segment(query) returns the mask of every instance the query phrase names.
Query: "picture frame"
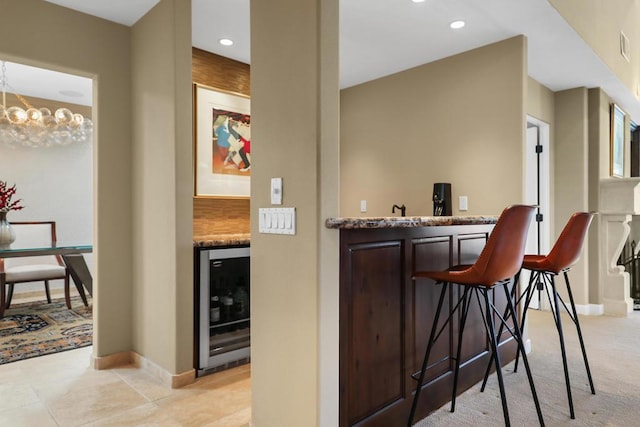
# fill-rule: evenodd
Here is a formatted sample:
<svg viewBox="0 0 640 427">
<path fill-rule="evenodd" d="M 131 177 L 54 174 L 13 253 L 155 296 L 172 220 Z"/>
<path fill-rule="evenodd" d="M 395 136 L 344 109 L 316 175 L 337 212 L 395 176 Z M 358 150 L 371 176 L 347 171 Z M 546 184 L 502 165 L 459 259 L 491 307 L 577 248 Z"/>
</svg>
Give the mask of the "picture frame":
<svg viewBox="0 0 640 427">
<path fill-rule="evenodd" d="M 623 110 L 614 103 L 611 104 L 610 119 L 610 176 L 615 177 L 624 177 L 624 124 L 625 114 Z"/>
<path fill-rule="evenodd" d="M 240 94 L 218 90 L 202 85 L 194 84 L 193 95 L 194 101 L 194 197 L 231 198 L 250 198 L 250 169 L 251 165 L 250 142 L 250 97 Z"/>
</svg>

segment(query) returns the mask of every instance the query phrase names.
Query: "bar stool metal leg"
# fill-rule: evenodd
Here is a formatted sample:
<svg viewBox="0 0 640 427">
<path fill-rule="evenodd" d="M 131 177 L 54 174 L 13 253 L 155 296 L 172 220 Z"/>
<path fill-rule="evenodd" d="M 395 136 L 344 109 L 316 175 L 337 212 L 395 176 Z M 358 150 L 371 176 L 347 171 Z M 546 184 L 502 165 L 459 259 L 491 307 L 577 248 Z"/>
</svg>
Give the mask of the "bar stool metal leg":
<svg viewBox="0 0 640 427">
<path fill-rule="evenodd" d="M 497 335 L 497 340 L 500 339 L 503 328 L 507 328 L 517 343 L 517 356 L 522 351 L 526 370 L 529 383 L 541 427 L 544 426 L 544 422 L 529 365 L 524 352 L 524 344 L 522 339 L 521 330 L 517 322 L 517 317 L 515 313 L 515 305 L 513 302 L 516 286 L 515 282 L 510 292 L 508 288 L 508 282 L 504 282 L 503 286 L 507 302 L 507 307 L 504 312 L 504 317 L 501 316 L 492 304 L 489 304 L 491 308 L 501 320 L 500 331 Z M 494 361 L 499 360 L 499 352 L 492 352 L 482 385 L 481 392 L 484 391 L 491 365 Z M 510 316 L 514 326 L 512 330 L 507 326 L 506 321 Z M 503 373 L 496 368 L 496 372 L 498 375 L 499 384 Z M 488 332 L 491 327 L 485 321 L 485 326 Z M 507 425 L 510 423 L 505 421 Z"/>
<path fill-rule="evenodd" d="M 567 363 L 567 359 L 562 326 L 560 306 L 559 307 L 558 295 L 555 283 L 554 275 L 549 275 L 552 289 L 552 293 L 554 300 L 553 302 L 555 307 L 555 318 L 560 344 L 564 372 L 567 395 L 571 419 L 575 419 L 575 415 L 572 397 L 568 368 Z"/>
<path fill-rule="evenodd" d="M 489 300 L 488 291 L 484 289 L 480 291 L 476 288 L 476 292 L 482 292 L 484 299 L 486 310 L 485 314 L 486 316 L 486 321 L 485 325 L 490 338 L 491 349 L 494 356 L 496 371 L 500 392 L 504 419 L 506 427 L 510 427 L 510 422 L 506 398 L 499 351 L 495 327 L 493 319 L 493 313 L 492 306 Z"/>
<path fill-rule="evenodd" d="M 452 391 L 452 395 L 450 412 L 455 412 L 455 404 L 457 392 L 457 386 L 458 382 L 461 357 L 461 351 L 463 334 L 469 309 L 471 296 L 469 287 L 465 287 L 462 299 L 463 303 L 462 308 L 462 316 L 460 320 L 460 324 L 458 333 L 458 337 L 456 358 L 454 376 L 454 381 Z"/>
<path fill-rule="evenodd" d="M 518 352 L 522 353 L 523 362 L 528 379 L 540 425 L 545 426 L 539 402 L 530 368 L 526 354 L 522 338 L 521 329 L 518 323 L 512 300 L 509 298 L 509 294 L 507 284 L 504 284 L 504 289 L 507 301 L 508 308 L 512 319 L 514 336 L 517 342 L 518 348 Z"/>
<path fill-rule="evenodd" d="M 575 413 L 570 385 L 570 379 L 569 375 L 563 329 L 560 313 L 561 313 L 560 302 L 569 314 L 576 327 L 590 387 L 591 393 L 595 395 L 595 390 L 589 366 L 585 347 L 579 323 L 578 315 L 575 306 L 567 272 L 563 272 L 568 292 L 571 305 L 570 309 L 559 296 L 555 282 L 555 274 L 547 272 L 537 271 L 532 271 L 531 279 L 526 291 L 525 304 L 522 310 L 520 328 L 524 328 L 529 303 L 535 290 L 534 283 L 539 280 L 543 283 L 551 309 L 552 316 L 558 332 L 559 339 L 567 392 L 567 396 L 571 419 L 575 419 Z M 520 355 L 520 350 L 517 351 L 514 369 L 516 373 Z M 491 364 L 491 361 L 488 366 L 483 384 L 482 391 L 483 391 Z"/>
<path fill-rule="evenodd" d="M 531 272 L 529 284 L 526 290 L 526 293 L 524 305 L 522 309 L 521 321 L 519 326 L 521 331 L 525 329 L 524 328 L 526 323 L 526 317 L 529 305 L 534 295 L 536 289 L 535 284 L 539 280 L 540 272 Z M 513 373 L 517 372 L 519 364 L 520 353 L 518 349 L 515 360 Z"/>
<path fill-rule="evenodd" d="M 573 314 L 573 320 L 576 327 L 585 366 L 591 391 L 592 394 L 596 394 L 588 361 L 585 347 L 580 326 L 578 316 L 576 309 L 569 281 L 567 272 L 565 270 L 564 274 L 565 282 L 567 286 L 567 289 Z"/>
<path fill-rule="evenodd" d="M 520 301 L 524 298 L 525 300 L 525 308 L 523 312 L 523 321 L 526 314 L 525 312 L 533 294 L 532 287 L 533 279 L 533 275 L 530 276 L 529 283 L 527 287 L 522 294 L 517 298 L 515 297 L 520 274 L 520 270 L 516 276 L 515 276 L 512 288 L 510 292 L 510 296 L 513 302 L 514 300 L 513 308 L 517 307 Z M 493 361 L 493 353 L 484 374 L 484 376 L 480 391 L 484 392 Z M 519 357 L 519 350 L 517 351 L 513 372 L 517 372 Z M 498 339 L 500 339 L 503 332 L 504 324 L 501 324 L 498 334 Z M 507 309 L 506 307 L 503 318 L 509 317 L 508 307 Z M 520 327 L 521 331 L 523 323 L 521 321 Z"/>
</svg>

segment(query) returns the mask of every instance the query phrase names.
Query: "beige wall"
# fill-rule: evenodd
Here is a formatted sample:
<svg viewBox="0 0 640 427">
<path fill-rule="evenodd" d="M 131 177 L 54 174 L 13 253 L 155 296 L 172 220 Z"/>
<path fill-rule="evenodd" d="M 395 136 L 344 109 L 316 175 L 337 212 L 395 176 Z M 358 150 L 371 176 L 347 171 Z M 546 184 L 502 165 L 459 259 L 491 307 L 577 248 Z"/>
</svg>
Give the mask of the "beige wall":
<svg viewBox="0 0 640 427">
<path fill-rule="evenodd" d="M 392 206 L 406 204 L 406 215 L 431 215 L 433 182 L 452 182 L 453 214 L 458 214 L 458 195 L 468 195 L 469 214 L 499 214 L 506 205 L 521 202 L 523 195 L 523 153 L 525 122 L 526 60 L 526 38 L 519 36 L 344 90 L 341 95 L 341 216 L 391 216 Z M 367 200 L 368 212 L 360 213 L 360 200 Z"/>
<path fill-rule="evenodd" d="M 252 286 L 252 425 L 257 427 L 337 425 L 337 367 L 338 269 L 337 230 L 327 230 L 323 225 L 326 217 L 337 216 L 339 99 L 338 78 L 338 0 L 252 0 L 251 5 L 251 31 L 252 152 L 255 162 L 252 166 L 251 218 L 252 240 L 251 278 Z M 283 177 L 283 205 L 297 209 L 297 232 L 295 236 L 258 234 L 258 208 L 270 207 L 269 184 L 271 177 Z"/>
<path fill-rule="evenodd" d="M 549 0 L 551 4 L 589 45 L 594 51 L 636 97 L 640 99 L 640 42 L 640 0 L 619 0 L 615 1 L 591 0 Z M 631 61 L 627 62 L 620 53 L 620 31 L 624 32 L 631 42 Z"/>
<path fill-rule="evenodd" d="M 94 272 L 94 355 L 101 356 L 131 349 L 132 278 L 131 219 L 132 206 L 131 175 L 131 144 L 130 69 L 129 28 L 37 0 L 1 0 L 0 5 L 0 55 L 5 59 L 94 78 L 94 101 L 93 118 L 95 123 L 94 170 L 94 257 L 96 268 Z"/>
<path fill-rule="evenodd" d="M 609 164 L 610 112 L 610 99 L 605 92 L 598 88 L 589 89 L 588 95 L 589 109 L 588 113 L 589 127 L 589 211 L 599 211 L 600 179 L 609 177 L 610 168 Z M 589 281 L 589 304 L 602 304 L 598 278 L 601 267 L 599 231 L 600 227 L 600 216 L 595 216 L 589 231 L 589 277 L 593 279 Z"/>
<path fill-rule="evenodd" d="M 527 96 L 526 100 L 527 108 L 527 114 L 553 126 L 554 116 L 554 112 L 555 96 L 554 92 L 549 89 L 532 78 L 528 77 L 527 82 Z"/>
<path fill-rule="evenodd" d="M 134 265 L 133 276 L 133 349 L 172 374 L 193 370 L 193 273 L 192 218 L 191 67 L 191 0 L 163 0 L 132 27 L 132 84 L 134 124 L 133 129 L 133 240 Z"/>
<path fill-rule="evenodd" d="M 599 180 L 610 176 L 610 108 L 612 101 L 610 97 L 600 88 L 594 88 L 588 90 L 589 113 L 588 111 L 589 129 L 589 137 L 591 145 L 592 157 L 590 160 L 590 179 L 589 184 L 593 189 L 597 190 L 599 186 Z M 597 195 L 600 193 L 594 193 L 594 202 L 598 201 Z M 593 208 L 597 208 L 596 204 Z"/>
<path fill-rule="evenodd" d="M 553 213 L 555 220 L 555 228 L 559 234 L 570 216 L 576 211 L 587 211 L 589 207 L 589 150 L 588 127 L 588 97 L 586 88 L 577 88 L 556 93 L 555 116 L 555 143 L 554 152 L 555 156 L 554 167 L 556 196 L 554 200 Z M 588 304 L 588 258 L 584 255 L 572 270 L 571 278 L 572 288 L 576 304 Z M 588 243 L 583 250 L 585 254 L 589 254 Z"/>
</svg>

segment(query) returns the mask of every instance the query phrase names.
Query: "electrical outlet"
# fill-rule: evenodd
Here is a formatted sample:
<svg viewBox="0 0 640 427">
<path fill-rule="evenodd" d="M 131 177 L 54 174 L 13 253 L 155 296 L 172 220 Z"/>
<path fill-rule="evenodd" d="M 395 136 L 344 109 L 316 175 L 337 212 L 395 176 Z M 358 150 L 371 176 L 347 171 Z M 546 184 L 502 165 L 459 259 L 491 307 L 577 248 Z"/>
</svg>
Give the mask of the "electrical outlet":
<svg viewBox="0 0 640 427">
<path fill-rule="evenodd" d="M 363 213 L 367 211 L 367 201 L 365 200 L 361 200 L 360 203 L 360 212 L 362 212 Z"/>
</svg>

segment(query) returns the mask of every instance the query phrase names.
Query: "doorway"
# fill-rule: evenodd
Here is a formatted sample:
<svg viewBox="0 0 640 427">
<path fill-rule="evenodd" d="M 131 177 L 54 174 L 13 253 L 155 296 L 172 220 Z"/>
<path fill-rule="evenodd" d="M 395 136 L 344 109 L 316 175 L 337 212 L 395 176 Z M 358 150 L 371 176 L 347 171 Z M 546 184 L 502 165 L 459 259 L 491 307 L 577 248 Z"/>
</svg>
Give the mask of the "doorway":
<svg viewBox="0 0 640 427">
<path fill-rule="evenodd" d="M 550 175 L 549 124 L 531 116 L 527 116 L 527 123 L 525 149 L 525 203 L 538 206 L 535 223 L 531 225 L 527 239 L 526 254 L 547 254 L 550 248 Z M 529 308 L 549 310 L 542 296 L 542 290 L 537 290 L 529 304 Z M 529 283 L 530 271 L 523 270 L 520 279 L 522 289 Z"/>
<path fill-rule="evenodd" d="M 58 123 L 54 132 L 44 133 L 38 126 L 33 128 L 39 131 L 22 134 L 6 131 L 0 141 L 0 179 L 16 186 L 15 199 L 21 199 L 24 209 L 9 212 L 9 222 L 55 221 L 57 245 L 91 245 L 93 240 L 94 214 L 93 157 L 94 149 L 88 126 L 71 126 L 72 132 Z M 15 345 L 10 358 L 0 359 L 0 364 L 89 345 L 92 337 L 92 300 L 86 308 L 71 284 L 72 310 L 68 310 L 64 301 L 63 280 L 51 280 L 50 285 L 51 303 L 47 303 L 43 281 L 16 284 L 10 307 L 4 313 L 5 326 L 10 323 L 11 316 L 27 325 L 19 339 L 22 344 Z M 47 109 L 54 113 L 61 108 L 65 108 L 86 118 L 92 118 L 93 98 L 93 79 L 14 62 L 2 61 L 4 97 L 7 107 Z M 83 255 L 89 268 L 93 271 L 93 254 Z M 13 329 L 12 339 L 16 333 L 22 333 L 22 329 Z M 28 350 L 28 345 L 38 350 Z M 61 339 L 64 333 L 68 340 Z M 9 345 L 5 340 L 0 345 Z"/>
</svg>

